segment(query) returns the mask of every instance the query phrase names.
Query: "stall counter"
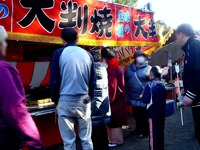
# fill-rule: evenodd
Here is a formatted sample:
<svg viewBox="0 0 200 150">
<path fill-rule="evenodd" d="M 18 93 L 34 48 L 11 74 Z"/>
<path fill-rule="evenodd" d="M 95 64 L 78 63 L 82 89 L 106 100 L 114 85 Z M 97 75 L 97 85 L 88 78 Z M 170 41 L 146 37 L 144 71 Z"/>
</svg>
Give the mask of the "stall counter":
<svg viewBox="0 0 200 150">
<path fill-rule="evenodd" d="M 57 119 L 55 117 L 55 108 L 50 108 L 48 109 L 44 109 L 33 111 L 30 112 L 31 116 L 32 116 L 34 121 L 35 121 L 36 125 L 38 128 L 42 141 L 44 144 L 45 148 L 50 147 L 59 144 L 63 143 L 62 142 L 62 141 L 59 130 L 58 125 Z"/>
</svg>

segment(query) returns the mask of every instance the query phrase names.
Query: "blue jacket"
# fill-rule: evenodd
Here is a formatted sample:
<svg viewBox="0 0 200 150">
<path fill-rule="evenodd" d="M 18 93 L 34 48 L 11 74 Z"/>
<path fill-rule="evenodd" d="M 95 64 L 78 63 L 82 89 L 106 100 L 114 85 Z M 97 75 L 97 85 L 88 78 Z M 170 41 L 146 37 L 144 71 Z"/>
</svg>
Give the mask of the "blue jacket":
<svg viewBox="0 0 200 150">
<path fill-rule="evenodd" d="M 138 67 L 137 67 L 135 63 L 132 63 L 128 68 L 125 73 L 125 84 L 127 97 L 127 101 L 132 103 L 131 104 L 131 105 L 137 107 L 146 107 L 146 104 L 141 101 L 141 97 L 139 97 L 143 94 L 144 88 L 145 87 L 149 80 L 148 75 L 150 71 L 151 67 L 152 66 L 149 66 L 147 62 L 142 65 Z M 139 83 L 138 79 L 142 82 Z M 138 78 L 137 80 L 136 73 L 138 77 Z M 141 83 L 143 84 L 141 85 L 140 83 Z"/>
<path fill-rule="evenodd" d="M 190 37 L 187 42 L 182 48 L 185 53 L 185 60 L 183 78 L 184 86 L 186 94 L 188 97 L 194 100 L 194 104 L 195 103 L 199 101 L 200 93 L 200 40 L 196 38 Z"/>
<path fill-rule="evenodd" d="M 66 47 L 70 46 L 76 46 L 76 44 L 74 43 L 68 43 L 66 46 L 55 51 L 55 54 L 54 52 L 52 60 L 51 65 L 50 84 L 51 92 L 51 97 L 53 101 L 57 104 L 60 96 L 61 77 L 60 72 L 60 58 L 63 51 Z M 93 57 L 88 53 L 92 61 L 91 72 L 89 82 L 89 94 L 92 99 L 94 94 L 93 91 L 96 86 L 96 76 L 94 62 Z"/>
<path fill-rule="evenodd" d="M 162 82 L 158 79 L 153 79 L 155 80 L 150 81 L 146 86 L 143 94 L 142 101 L 147 104 L 148 114 L 149 118 L 156 119 L 163 119 L 165 118 L 166 106 L 166 98 L 167 92 L 165 87 Z"/>
<path fill-rule="evenodd" d="M 94 96 L 92 100 L 92 107 L 91 105 L 92 111 L 92 123 L 94 127 L 103 126 L 104 126 L 110 123 L 110 119 L 111 113 L 110 103 L 108 93 L 109 95 L 108 88 L 108 76 L 106 67 L 102 64 L 104 63 L 96 62 L 95 63 L 96 74 L 97 76 L 96 87 L 94 91 Z"/>
</svg>

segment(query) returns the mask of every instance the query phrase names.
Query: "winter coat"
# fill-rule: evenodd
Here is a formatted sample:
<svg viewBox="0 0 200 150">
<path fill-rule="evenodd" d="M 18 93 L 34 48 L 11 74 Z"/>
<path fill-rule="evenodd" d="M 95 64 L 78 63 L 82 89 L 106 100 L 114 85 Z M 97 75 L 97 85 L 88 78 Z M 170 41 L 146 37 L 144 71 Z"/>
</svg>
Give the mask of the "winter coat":
<svg viewBox="0 0 200 150">
<path fill-rule="evenodd" d="M 126 89 L 127 101 L 132 103 L 131 104 L 131 105 L 137 107 L 146 107 L 146 104 L 141 101 L 141 95 L 143 94 L 144 88 L 148 82 L 149 80 L 148 75 L 150 71 L 151 67 L 152 66 L 149 66 L 147 62 L 142 65 L 138 67 L 137 67 L 135 63 L 132 63 L 127 69 L 125 73 L 125 83 Z M 140 82 L 138 81 L 139 78 Z M 138 79 L 136 78 L 138 77 Z M 136 76 L 137 74 L 137 77 Z"/>
<path fill-rule="evenodd" d="M 43 144 L 42 144 L 38 130 L 35 124 L 26 107 L 26 99 L 24 90 L 20 75 L 18 71 L 11 65 L 3 61 L 0 61 L 0 95 L 0 149 L 4 149 L 9 146 L 8 143 L 13 144 L 18 140 L 17 147 L 27 146 L 32 149 L 35 150 L 42 150 L 43 148 Z"/>
<path fill-rule="evenodd" d="M 68 48 L 70 46 L 76 46 L 76 43 L 74 42 L 70 42 L 64 47 L 59 49 L 54 52 L 51 64 L 50 82 L 51 98 L 56 105 L 58 104 L 58 101 L 60 97 L 60 91 L 62 79 L 61 78 L 60 71 L 61 73 L 60 62 L 60 58 L 65 48 Z M 90 76 L 89 83 L 89 95 L 92 99 L 94 94 L 93 91 L 96 85 L 96 75 L 95 71 L 94 62 L 93 58 L 90 53 L 87 54 L 90 56 L 92 63 Z"/>
<path fill-rule="evenodd" d="M 156 119 L 163 119 L 165 118 L 166 104 L 166 100 L 167 92 L 165 87 L 161 81 L 158 80 L 160 79 L 155 79 L 151 81 L 146 85 L 142 99 L 143 102 L 147 104 L 148 114 L 149 118 Z"/>
<path fill-rule="evenodd" d="M 99 62 L 95 62 L 94 65 L 95 65 L 96 77 L 97 75 L 96 83 L 96 87 L 94 91 L 94 96 L 92 100 L 92 123 L 94 127 L 103 126 L 104 126 L 111 122 L 110 121 L 111 112 L 109 100 L 108 93 L 108 76 L 106 67 L 103 64 Z"/>
<path fill-rule="evenodd" d="M 190 37 L 187 42 L 182 48 L 185 53 L 184 70 L 183 75 L 184 89 L 185 87 L 186 96 L 194 100 L 194 103 L 199 102 L 200 98 L 200 40 L 196 38 Z"/>
<path fill-rule="evenodd" d="M 126 102 L 124 78 L 124 74 L 118 63 L 117 59 L 116 58 L 112 58 L 107 61 L 108 65 L 108 70 L 107 68 L 108 74 L 109 92 L 109 96 L 111 107 L 111 122 L 108 126 L 112 128 L 115 128 L 120 127 L 127 124 L 127 119 L 126 106 Z"/>
</svg>

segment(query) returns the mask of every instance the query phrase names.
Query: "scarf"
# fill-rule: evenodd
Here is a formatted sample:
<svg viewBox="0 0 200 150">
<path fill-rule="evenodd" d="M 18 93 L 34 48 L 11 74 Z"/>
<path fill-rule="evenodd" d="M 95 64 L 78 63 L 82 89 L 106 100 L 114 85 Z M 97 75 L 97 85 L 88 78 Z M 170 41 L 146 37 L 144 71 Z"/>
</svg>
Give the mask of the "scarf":
<svg viewBox="0 0 200 150">
<path fill-rule="evenodd" d="M 115 69 L 119 67 L 119 64 L 117 58 L 110 58 L 112 59 L 108 59 L 107 62 L 108 66 L 108 70 L 110 70 Z"/>
</svg>

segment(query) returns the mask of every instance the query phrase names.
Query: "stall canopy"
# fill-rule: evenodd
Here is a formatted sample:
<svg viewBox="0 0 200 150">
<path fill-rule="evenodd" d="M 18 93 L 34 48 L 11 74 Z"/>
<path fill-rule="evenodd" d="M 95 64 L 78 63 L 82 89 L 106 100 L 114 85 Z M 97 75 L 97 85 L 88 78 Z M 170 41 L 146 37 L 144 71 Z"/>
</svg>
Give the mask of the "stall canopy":
<svg viewBox="0 0 200 150">
<path fill-rule="evenodd" d="M 184 57 L 184 53 L 180 48 L 174 41 L 173 43 L 171 43 L 165 46 L 160 49 L 159 50 L 159 51 L 152 53 L 151 58 L 150 65 L 155 66 L 157 65 L 162 66 L 167 66 L 169 58 L 170 60 L 171 58 L 172 62 L 173 62 L 177 61 L 182 58 Z"/>
<path fill-rule="evenodd" d="M 4 26 L 9 33 L 9 40 L 15 40 L 48 43 L 54 43 L 58 44 L 62 42 L 60 38 L 61 30 L 66 27 L 73 27 L 77 29 L 79 33 L 79 38 L 78 45 L 97 46 L 148 46 L 150 50 L 154 50 L 161 46 L 168 37 L 172 33 L 171 29 L 167 31 L 165 35 L 162 34 L 163 29 L 154 23 L 153 12 L 147 12 L 124 6 L 92 0 L 62 0 L 64 1 L 56 0 L 8 0 L 0 2 L 0 24 Z"/>
</svg>

